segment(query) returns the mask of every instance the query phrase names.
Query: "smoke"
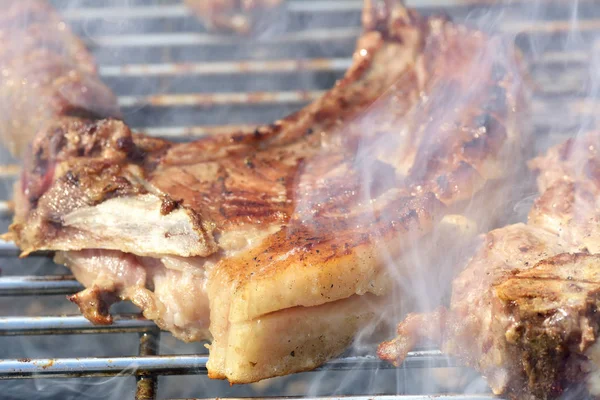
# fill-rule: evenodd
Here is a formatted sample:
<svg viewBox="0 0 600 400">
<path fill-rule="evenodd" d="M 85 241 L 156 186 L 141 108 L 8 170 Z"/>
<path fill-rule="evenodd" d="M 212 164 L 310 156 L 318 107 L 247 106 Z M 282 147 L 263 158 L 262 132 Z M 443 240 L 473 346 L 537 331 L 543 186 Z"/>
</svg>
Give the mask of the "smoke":
<svg viewBox="0 0 600 400">
<path fill-rule="evenodd" d="M 471 67 L 460 71 L 470 82 L 466 91 L 457 91 L 455 87 L 442 85 L 426 96 L 436 106 L 429 108 L 426 100 L 404 119 L 390 121 L 391 108 L 389 98 L 398 86 L 411 86 L 404 82 L 395 82 L 358 116 L 340 123 L 341 136 L 358 141 L 352 167 L 359 171 L 361 185 L 357 192 L 359 206 L 370 204 L 374 208 L 360 216 L 355 229 L 380 229 L 372 223 L 382 217 L 378 206 L 381 194 L 372 187 L 384 186 L 384 192 L 405 179 L 403 165 L 384 156 L 391 151 L 404 162 L 411 157 L 404 151 L 417 143 L 431 155 L 422 166 L 431 161 L 444 134 L 444 126 L 460 123 L 460 114 L 467 107 L 472 107 L 473 100 L 485 84 L 485 64 L 500 65 L 514 75 L 514 85 L 525 92 L 530 108 L 513 110 L 525 152 L 521 154 L 514 148 L 500 155 L 499 170 L 507 173 L 505 181 L 500 180 L 482 189 L 484 200 L 476 199 L 453 207 L 453 213 L 467 216 L 469 220 L 446 220 L 434 227 L 432 233 L 425 238 L 410 234 L 401 236 L 394 247 L 381 238 L 378 250 L 386 266 L 387 278 L 394 282 L 395 289 L 391 295 L 389 308 L 381 311 L 372 324 L 358 334 L 353 349 L 354 353 L 368 353 L 378 324 L 389 325 L 388 337 L 394 336 L 393 327 L 407 312 L 431 310 L 441 304 L 447 304 L 451 280 L 473 253 L 473 245 L 477 243 L 474 233 L 484 233 L 493 228 L 524 220 L 538 191 L 524 169 L 515 169 L 511 177 L 509 170 L 550 146 L 593 129 L 595 125 L 594 111 L 597 106 L 597 52 L 589 48 L 596 36 L 580 29 L 581 20 L 586 18 L 579 2 L 559 3 L 538 1 L 528 2 L 497 1 L 487 7 L 466 6 L 462 16 L 454 21 L 502 39 L 499 48 L 497 39 L 491 39 L 489 47 L 478 53 L 461 55 L 474 58 Z M 339 394 L 366 382 L 368 393 L 378 393 L 378 377 L 390 375 L 387 370 L 365 371 L 360 368 L 347 372 L 339 383 L 334 384 L 329 376 L 316 378 L 310 386 L 309 395 L 323 394 L 323 387 L 329 393 Z M 443 372 L 427 378 L 412 380 L 412 391 L 431 393 L 444 390 L 471 392 L 483 390 L 481 379 L 473 374 L 447 374 Z M 312 222 L 305 210 L 327 203 L 331 190 L 323 192 L 309 191 L 297 201 L 305 224 Z M 421 127 L 413 123 L 422 112 L 431 118 L 424 124 L 437 131 L 422 143 L 405 133 Z M 527 71 L 523 70 L 508 53 L 502 53 L 514 43 L 523 51 Z M 396 393 L 406 393 L 403 383 L 408 370 L 395 370 Z M 582 65 L 573 53 L 590 51 L 590 66 Z M 304 171 L 322 171 L 320 161 L 305 166 Z M 336 184 L 324 173 L 323 182 L 330 188 Z M 392 212 L 382 218 L 392 222 L 397 216 Z M 356 178 L 346 171 L 344 184 Z M 410 87 L 401 94 L 410 97 Z M 569 86 L 567 82 L 575 82 L 579 87 Z M 552 60 L 558 55 L 561 62 Z"/>
<path fill-rule="evenodd" d="M 599 59 L 594 44 L 597 38 L 595 32 L 580 29 L 580 22 L 599 13 L 592 3 L 536 1 L 526 2 L 498 1 L 486 6 L 444 2 L 455 21 L 490 34 L 502 34 L 506 43 L 515 42 L 523 49 L 534 89 L 530 114 L 519 127 L 532 138 L 530 153 L 534 154 L 573 135 L 584 133 L 594 128 L 597 107 Z M 496 195 L 501 201 L 485 208 L 474 202 L 462 203 L 456 214 L 468 214 L 470 220 L 444 220 L 426 238 L 406 236 L 407 250 L 398 255 L 398 248 L 406 243 L 386 243 L 378 248 L 389 278 L 395 285 L 388 307 L 378 314 L 375 321 L 357 335 L 351 353 L 372 354 L 379 338 L 391 337 L 393 327 L 408 310 L 429 310 L 447 301 L 449 282 L 470 254 L 472 231 L 483 232 L 493 225 L 488 219 L 495 207 L 509 210 L 500 224 L 523 220 L 535 195 L 535 189 L 527 179 L 520 179 Z M 115 15 L 100 18 L 74 17 L 69 19 L 70 26 L 91 46 L 100 67 L 128 64 L 182 62 L 197 63 L 219 60 L 276 59 L 280 58 L 349 57 L 354 40 L 351 36 L 332 40 L 276 42 L 281 28 L 263 30 L 260 38 L 203 45 L 161 45 L 120 46 L 118 40 L 151 33 L 190 35 L 199 42 L 208 35 L 194 17 L 184 14 L 180 17 L 137 19 Z M 144 75 L 130 77 L 114 76 L 103 78 L 119 96 L 134 96 L 139 100 L 124 108 L 124 119 L 136 128 L 254 123 L 269 123 L 301 107 L 299 102 L 273 104 L 224 106 L 215 105 L 175 107 L 148 106 L 150 95 L 169 94 L 310 89 L 327 89 L 340 75 L 340 71 L 304 71 L 295 73 L 220 76 L 216 79 L 182 74 L 167 77 Z M 480 378 L 467 371 L 396 369 L 364 369 L 359 367 L 351 371 L 322 371 L 275 379 L 254 385 L 229 387 L 227 383 L 211 381 L 203 377 L 161 377 L 159 397 L 295 395 L 325 395 L 399 393 L 411 394 L 440 392 L 445 390 L 479 393 L 485 390 Z M 360 230 L 368 228 L 387 199 L 384 194 L 410 173 L 404 163 L 410 160 L 414 126 L 408 123 L 415 115 L 399 120 L 382 112 L 393 104 L 402 108 L 403 98 L 391 95 L 389 90 L 381 93 L 369 108 L 341 129 L 340 135 L 355 137 L 356 154 L 352 160 L 339 160 L 342 165 L 351 161 L 355 176 L 335 176 L 334 167 L 325 169 L 344 185 L 356 184 L 354 198 L 364 207 L 356 222 Z M 24 358 L 131 355 L 137 353 L 137 336 L 120 334 L 54 337 L 0 338 L 1 358 Z M 2 382 L 3 398 L 123 398 L 134 395 L 134 379 L 117 377 L 80 380 L 39 380 Z M 477 69 L 489 59 L 514 68 L 513 61 L 491 51 L 482 51 L 467 73 L 473 78 L 471 86 L 458 97 L 451 87 L 430 94 L 421 111 L 429 113 L 429 104 L 442 105 L 432 114 L 437 129 L 457 121 L 459 112 L 446 106 L 450 104 L 459 109 L 482 87 Z M 2 298 L 2 315 L 78 314 L 76 308 L 62 298 L 26 300 L 19 298 Z M 289 15 L 288 30 L 341 28 L 358 23 L 360 14 L 355 10 L 340 15 L 300 13 Z M 3 259 L 3 274 L 48 274 L 65 272 L 39 260 L 23 262 Z M 205 352 L 200 344 L 184 344 L 163 333 L 162 350 L 164 354 Z M 306 209 L 327 202 L 327 196 L 307 190 L 310 195 L 297 206 Z M 67 13 L 98 4 L 74 0 L 57 4 Z M 118 1 L 103 2 L 102 7 L 129 10 L 140 6 L 134 1 Z M 416 0 L 407 3 L 429 14 L 434 13 L 431 1 L 423 3 Z M 404 126 L 372 138 L 373 127 Z M 329 155 L 323 154 L 314 161 L 327 164 Z M 305 171 L 318 170 L 317 165 L 307 165 Z M 310 223 L 310 216 L 303 212 L 303 222 Z M 427 145 L 435 149 L 436 141 L 432 138 Z M 457 233 L 468 233 L 463 243 Z M 106 45 L 108 36 L 117 45 Z M 456 382 L 456 386 L 445 386 L 444 382 Z M 401 157 L 389 150 L 400 149 Z M 560 27 L 547 32 L 545 26 Z M 380 218 L 395 218 L 385 214 Z"/>
</svg>

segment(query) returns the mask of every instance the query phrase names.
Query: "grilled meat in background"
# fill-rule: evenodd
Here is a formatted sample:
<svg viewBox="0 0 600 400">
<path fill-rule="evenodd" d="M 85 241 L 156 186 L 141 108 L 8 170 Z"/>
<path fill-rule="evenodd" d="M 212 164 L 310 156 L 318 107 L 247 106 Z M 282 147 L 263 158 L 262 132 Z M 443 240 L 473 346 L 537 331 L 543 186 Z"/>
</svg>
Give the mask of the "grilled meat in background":
<svg viewBox="0 0 600 400">
<path fill-rule="evenodd" d="M 67 26 L 47 3 L 33 0 L 14 1 L 4 0 L 0 2 L 2 9 L 0 16 L 0 63 L 2 74 L 0 78 L 0 137 L 14 155 L 20 156 L 31 142 L 35 133 L 60 119 L 84 116 L 88 118 L 119 117 L 116 98 L 107 87 L 99 81 L 94 61 L 82 42 L 72 34 Z"/>
<path fill-rule="evenodd" d="M 277 26 L 282 24 L 282 19 L 285 15 L 285 0 L 184 0 L 185 4 L 203 21 L 208 28 L 219 31 L 232 32 L 243 35 L 256 34 L 260 34 Z"/>
<path fill-rule="evenodd" d="M 552 149 L 544 156 L 534 159 L 529 166 L 538 173 L 539 197 L 530 211 L 528 224 L 517 224 L 494 230 L 486 235 L 478 251 L 454 282 L 450 307 L 431 314 L 411 315 L 398 326 L 398 339 L 380 345 L 379 353 L 382 358 L 399 364 L 411 348 L 423 337 L 441 343 L 444 351 L 480 371 L 496 394 L 504 394 L 513 399 L 557 399 L 567 390 L 573 391 L 572 398 L 582 398 L 578 389 L 585 388 L 594 396 L 600 395 L 600 348 L 597 339 L 599 331 L 600 279 L 599 229 L 600 211 L 600 158 L 598 154 L 600 134 L 592 133 L 569 141 Z"/>
<path fill-rule="evenodd" d="M 462 214 L 486 230 L 501 217 L 523 149 L 517 111 L 523 111 L 518 54 L 499 40 L 439 18 L 424 18 L 390 1 L 385 13 L 367 6 L 364 21 L 371 21 L 359 40 L 352 67 L 331 91 L 298 113 L 249 134 L 235 132 L 182 145 L 132 133 L 124 123 L 115 119 L 97 120 L 87 113 L 53 119 L 37 132 L 15 191 L 16 213 L 9 237 L 27 254 L 41 250 L 57 251 L 56 260 L 66 264 L 87 289 L 71 298 L 94 323 L 111 323 L 108 308 L 113 301 L 130 300 L 142 309 L 145 316 L 183 340 L 200 340 L 212 336 L 209 376 L 241 383 L 311 369 L 345 350 L 359 329 L 376 320 L 396 278 L 407 280 L 433 275 L 424 266 L 401 262 L 390 269 L 389 259 L 397 260 L 417 246 L 439 239 L 439 228 L 458 220 L 452 214 Z M 403 291 L 405 298 L 418 295 Z"/>
</svg>

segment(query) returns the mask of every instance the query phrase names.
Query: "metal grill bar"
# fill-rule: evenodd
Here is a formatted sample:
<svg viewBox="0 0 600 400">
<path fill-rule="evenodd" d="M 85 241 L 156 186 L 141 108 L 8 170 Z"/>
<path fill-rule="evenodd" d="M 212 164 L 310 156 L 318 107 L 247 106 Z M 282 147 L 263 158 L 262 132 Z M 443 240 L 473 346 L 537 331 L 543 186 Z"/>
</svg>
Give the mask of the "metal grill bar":
<svg viewBox="0 0 600 400">
<path fill-rule="evenodd" d="M 252 92 L 228 93 L 190 94 L 172 94 L 141 96 L 120 96 L 117 101 L 121 107 L 132 107 L 144 105 L 149 105 L 157 107 L 187 106 L 239 105 L 257 104 L 290 103 L 306 103 L 315 100 L 325 92 L 323 91 L 285 91 L 283 92 Z"/>
<path fill-rule="evenodd" d="M 231 36 L 188 32 L 178 33 L 136 34 L 129 34 L 96 36 L 84 39 L 88 44 L 109 47 L 152 47 L 163 46 L 172 47 L 198 45 L 214 45 L 239 44 L 240 40 Z M 498 31 L 507 34 L 535 34 L 539 33 L 550 34 L 566 33 L 573 30 L 578 32 L 595 31 L 600 29 L 600 19 L 580 20 L 576 26 L 567 21 L 555 21 L 533 22 L 529 21 L 511 22 L 505 22 L 498 26 Z M 357 37 L 361 32 L 361 28 L 333 28 L 331 29 L 313 29 L 309 31 L 300 31 L 264 38 L 260 43 L 267 44 L 292 44 L 304 42 L 316 42 L 326 40 L 330 42 L 337 40 L 351 40 Z"/>
<path fill-rule="evenodd" d="M 305 71 L 333 71 L 344 72 L 351 64 L 351 58 L 335 58 L 329 59 L 289 60 L 255 61 L 221 62 L 191 63 L 173 63 L 106 66 L 100 67 L 99 72 L 104 77 L 129 76 L 144 76 L 187 75 L 199 75 L 203 76 L 212 75 L 237 74 L 266 73 L 274 72 L 279 73 Z"/>
<path fill-rule="evenodd" d="M 132 19 L 169 18 L 185 17 L 192 16 L 192 12 L 185 6 L 181 4 L 174 5 L 157 5 L 130 7 L 100 7 L 78 8 L 68 9 L 62 12 L 64 18 L 71 21 L 111 18 Z M 362 0 L 340 0 L 312 1 L 297 0 L 288 2 L 287 9 L 289 13 L 312 13 L 335 12 L 359 12 L 362 7 Z M 433 7 L 437 8 L 446 7 L 457 7 L 456 0 L 424 0 L 418 2 L 419 8 L 426 8 Z M 462 0 L 463 5 L 476 4 L 481 4 L 481 0 Z"/>
<path fill-rule="evenodd" d="M 75 8 L 65 10 L 61 13 L 65 19 L 72 21 L 109 18 L 132 19 L 169 18 L 188 17 L 193 15 L 189 8 L 181 4 L 174 5 L 157 5 L 130 7 L 97 7 Z M 287 11 L 291 13 L 340 12 L 346 12 L 350 11 L 359 12 L 362 6 L 362 0 L 343 0 L 313 1 L 308 3 L 302 0 L 290 1 L 287 7 Z M 440 3 L 447 3 L 450 5 L 457 5 L 451 0 L 428 0 L 423 2 L 422 7 L 432 6 L 441 7 Z"/>
<path fill-rule="evenodd" d="M 574 51 L 572 52 L 548 52 L 543 54 L 540 58 L 538 64 L 543 62 L 546 63 L 588 63 L 590 59 L 590 52 L 582 52 Z"/>
<path fill-rule="evenodd" d="M 206 126 L 208 125 L 198 126 L 172 127 L 142 128 L 138 130 L 149 135 L 168 138 L 169 137 L 178 138 L 197 137 L 217 135 L 219 134 L 235 132 L 253 132 L 259 124 L 234 125 L 214 126 Z"/>
<path fill-rule="evenodd" d="M 1 240 L 0 241 L 0 257 L 15 257 L 19 256 L 20 252 L 20 250 L 18 249 L 14 243 Z"/>
<path fill-rule="evenodd" d="M 28 276 L 6 277 L 0 277 L 0 296 L 18 296 L 41 295 L 50 295 L 71 294 L 83 289 L 83 286 L 70 275 L 56 275 L 52 276 Z"/>
<path fill-rule="evenodd" d="M 91 7 L 66 9 L 60 13 L 65 19 L 73 21 L 82 20 L 111 18 L 130 19 L 163 18 L 185 17 L 192 14 L 184 4 L 178 4 L 176 5 L 158 5 L 127 7 Z"/>
<path fill-rule="evenodd" d="M 41 376 L 58 378 L 79 377 L 132 376 L 130 375 L 154 373 L 162 375 L 171 374 L 189 374 L 206 373 L 207 356 L 187 355 L 179 355 L 177 356 L 161 356 L 102 358 L 29 359 L 0 360 L 0 379 L 32 378 Z"/>
<path fill-rule="evenodd" d="M 533 21 L 516 21 L 503 23 L 500 27 L 500 31 L 506 33 L 518 34 L 519 33 L 529 33 L 527 34 L 542 33 L 551 34 L 569 32 L 573 31 L 577 32 L 594 31 L 600 29 L 600 19 L 590 19 L 588 20 L 579 20 L 576 25 L 571 21 L 566 21 L 562 20 L 558 21 L 545 21 L 541 22 Z"/>
<path fill-rule="evenodd" d="M 5 216 L 11 216 L 13 213 L 13 203 L 10 201 L 0 201 L 0 217 Z M 13 171 L 10 176 L 8 174 L 3 177 L 9 177 L 15 177 L 18 173 L 18 171 Z M 2 246 L 0 243 L 0 253 L 1 251 Z"/>
<path fill-rule="evenodd" d="M 198 94 L 194 93 L 186 94 L 168 94 L 144 96 L 120 96 L 118 100 L 120 107 L 136 107 L 147 106 L 159 107 L 210 106 L 243 105 L 282 104 L 305 104 L 319 98 L 325 91 L 316 91 L 256 92 L 218 93 Z M 580 105 L 587 104 L 587 100 L 583 102 L 574 101 L 569 108 L 577 115 L 583 112 L 591 113 L 588 109 Z M 539 95 L 551 93 L 557 94 L 566 93 L 572 93 L 576 88 L 573 85 L 553 90 L 547 90 Z M 543 113 L 548 107 L 548 103 L 534 100 L 531 106 Z M 231 132 L 231 127 L 224 126 L 218 130 Z M 143 132 L 149 132 L 143 128 L 140 128 Z"/>
<path fill-rule="evenodd" d="M 380 395 L 375 396 L 350 396 L 328 397 L 302 397 L 303 400 L 375 400 L 373 399 L 382 400 L 434 400 L 458 400 L 456 399 L 465 400 L 499 400 L 498 397 L 490 395 L 437 395 L 433 396 L 423 395 L 404 395 L 400 396 Z M 295 397 L 270 397 L 269 400 L 291 400 L 296 399 Z M 248 400 L 243 398 L 230 398 L 227 400 Z M 187 400 L 194 400 L 192 399 L 184 399 Z M 184 400 L 183 398 L 178 400 Z"/>
<path fill-rule="evenodd" d="M 31 335 L 77 334 L 88 333 L 112 333 L 135 332 L 148 332 L 153 329 L 157 329 L 155 324 L 142 318 L 141 316 L 134 314 L 113 315 L 114 321 L 112 325 L 94 325 L 82 316 L 58 316 L 36 317 L 0 317 L 0 336 Z"/>
<path fill-rule="evenodd" d="M 131 34 L 96 36 L 84 40 L 91 45 L 99 45 L 107 47 L 149 47 L 166 46 L 171 47 L 195 45 L 211 45 L 240 44 L 239 39 L 231 36 L 223 35 L 185 32 L 183 33 Z M 355 39 L 361 32 L 361 28 L 338 28 L 334 29 L 318 29 L 289 33 L 271 37 L 264 39 L 262 43 L 275 44 L 290 44 L 302 42 L 309 42 L 326 40 L 328 41 L 344 39 Z"/>
<path fill-rule="evenodd" d="M 433 396 L 425 395 L 411 395 L 393 396 L 389 395 L 365 396 L 353 396 L 319 397 L 302 397 L 302 400 L 375 400 L 373 399 L 382 400 L 459 400 L 500 400 L 498 397 L 490 395 L 454 395 L 437 395 Z M 269 400 L 293 400 L 298 399 L 295 397 L 269 397 Z M 248 400 L 244 398 L 230 398 L 227 400 Z M 184 399 L 187 400 L 195 400 L 193 399 Z"/>
<path fill-rule="evenodd" d="M 12 176 L 17 174 L 19 171 L 19 166 L 17 165 L 11 164 L 13 165 L 0 165 L 0 178 L 8 176 Z"/>
<path fill-rule="evenodd" d="M 74 358 L 52 359 L 22 359 L 0 360 L 0 379 L 8 379 L 29 378 L 41 376 L 47 377 L 62 378 L 72 377 L 123 376 L 151 374 L 168 375 L 207 374 L 206 364 L 209 356 L 203 355 L 187 355 L 167 356 L 156 356 L 123 357 L 111 358 Z M 395 368 L 388 363 L 384 362 L 373 356 L 356 356 L 335 359 L 316 369 L 342 371 L 362 369 L 390 369 Z M 453 367 L 457 365 L 438 351 L 418 351 L 409 353 L 402 368 L 418 368 Z"/>
<path fill-rule="evenodd" d="M 136 384 L 136 400 L 152 400 L 156 397 L 157 381 L 157 376 L 154 374 L 144 374 L 138 370 L 136 373 L 137 386 Z M 139 356 L 156 356 L 158 352 L 160 333 L 157 329 L 152 330 L 152 331 L 140 334 Z"/>
<path fill-rule="evenodd" d="M 187 17 L 192 15 L 191 11 L 181 3 L 173 5 L 157 5 L 129 7 L 91 7 L 66 9 L 62 13 L 65 19 L 72 21 L 109 18 L 136 19 L 165 18 Z M 290 0 L 286 10 L 291 13 L 306 13 L 343 12 L 361 12 L 363 0 L 330 0 L 318 1 Z M 494 0 L 462 0 L 458 2 L 454 0 L 407 0 L 406 3 L 410 6 L 415 6 L 421 9 L 433 8 L 438 9 L 449 9 L 468 6 L 494 5 Z M 509 5 L 516 5 L 524 3 L 529 0 L 514 0 Z M 560 4 L 561 0 L 545 0 L 548 4 L 555 3 Z M 585 4 L 586 0 L 580 1 Z"/>
<path fill-rule="evenodd" d="M 284 59 L 263 61 L 243 60 L 232 62 L 173 63 L 145 64 L 107 65 L 99 67 L 100 76 L 107 77 L 171 76 L 192 75 L 204 76 L 236 74 L 275 73 L 287 73 L 305 71 L 320 71 L 343 72 L 352 64 L 352 58 L 317 58 L 313 59 Z M 547 52 L 534 61 L 536 65 L 547 63 L 565 62 L 584 63 L 589 61 L 590 56 L 588 52 L 573 51 L 569 52 Z"/>
</svg>

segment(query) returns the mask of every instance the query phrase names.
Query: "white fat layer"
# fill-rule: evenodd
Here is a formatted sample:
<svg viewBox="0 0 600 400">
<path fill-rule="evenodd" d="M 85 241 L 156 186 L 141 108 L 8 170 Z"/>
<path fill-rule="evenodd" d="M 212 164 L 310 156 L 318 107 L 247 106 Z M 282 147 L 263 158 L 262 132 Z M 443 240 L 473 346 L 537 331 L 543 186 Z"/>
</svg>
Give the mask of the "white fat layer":
<svg viewBox="0 0 600 400">
<path fill-rule="evenodd" d="M 281 225 L 275 224 L 274 225 L 264 226 L 256 226 L 240 227 L 236 229 L 222 232 L 219 237 L 218 240 L 219 247 L 224 250 L 226 256 L 230 257 L 258 246 L 263 240 L 272 235 L 281 229 Z"/>
<path fill-rule="evenodd" d="M 64 225 L 88 232 L 97 238 L 102 248 L 119 250 L 139 255 L 163 254 L 168 255 L 177 255 L 186 257 L 195 256 L 205 256 L 211 253 L 212 246 L 196 231 L 189 215 L 184 209 L 177 209 L 164 216 L 160 211 L 162 200 L 154 195 L 148 194 L 132 197 L 125 197 L 110 199 L 95 206 L 81 208 L 70 213 L 64 217 Z"/>
</svg>

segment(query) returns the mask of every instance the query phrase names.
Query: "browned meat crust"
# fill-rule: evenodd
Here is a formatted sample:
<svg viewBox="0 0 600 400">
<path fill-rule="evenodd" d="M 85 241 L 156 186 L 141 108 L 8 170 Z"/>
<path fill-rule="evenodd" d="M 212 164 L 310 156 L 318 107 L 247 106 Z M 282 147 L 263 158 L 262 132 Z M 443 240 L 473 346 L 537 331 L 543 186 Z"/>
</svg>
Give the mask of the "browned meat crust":
<svg viewBox="0 0 600 400">
<path fill-rule="evenodd" d="M 484 202 L 494 211 L 476 219 L 483 228 L 496 220 L 504 202 L 488 186 L 502 187 L 517 172 L 523 139 L 516 127 L 516 110 L 522 110 L 518 55 L 500 41 L 439 18 L 424 18 L 391 1 L 387 14 L 368 28 L 359 40 L 352 67 L 330 92 L 299 112 L 249 134 L 234 133 L 181 145 L 132 133 L 118 120 L 58 119 L 37 134 L 15 194 L 20 202 L 10 234 L 25 254 L 44 249 L 56 251 L 91 291 L 76 297 L 84 313 L 97 319 L 107 318 L 94 295 L 94 287 L 141 305 L 144 315 L 187 341 L 204 338 L 209 300 L 212 339 L 209 376 L 241 383 L 312 368 L 343 350 L 356 330 L 373 316 L 366 306 L 359 310 L 352 306 L 386 294 L 390 287 L 388 273 L 410 275 L 409 270 L 386 271 L 384 257 L 395 257 L 430 234 L 445 214 L 468 213 L 473 203 Z M 195 272 L 196 293 L 174 314 L 167 310 L 173 300 L 174 284 L 157 285 L 157 277 L 174 269 Z M 345 328 L 319 338 L 322 351 L 304 335 L 334 316 Z M 269 357 L 266 325 L 291 338 L 276 345 L 280 354 L 298 354 L 293 360 L 278 356 Z M 92 250 L 114 258 L 115 270 L 105 271 L 85 253 Z M 343 302 L 348 318 L 334 314 L 330 302 Z M 196 265 L 172 259 L 205 260 Z M 294 333 L 284 329 L 291 320 L 296 324 Z"/>
<path fill-rule="evenodd" d="M 86 289 L 73 295 L 68 296 L 68 299 L 74 303 L 77 304 L 82 314 L 91 322 L 98 325 L 112 325 L 113 319 L 109 312 L 110 306 L 118 300 L 113 291 L 102 289 L 96 286 L 91 287 Z"/>
<path fill-rule="evenodd" d="M 407 12 L 396 17 L 393 31 L 369 31 L 361 38 L 354 65 L 333 90 L 305 109 L 272 125 L 257 129 L 253 134 L 232 134 L 185 144 L 174 144 L 133 134 L 119 121 L 60 120 L 35 138 L 31 158 L 26 162 L 20 193 L 27 197 L 27 214 L 18 215 L 12 228 L 17 242 L 25 253 L 41 249 L 74 250 L 89 247 L 74 237 L 75 230 L 86 241 L 86 233 L 63 219 L 70 213 L 85 206 L 93 206 L 114 198 L 150 193 L 185 210 L 201 245 L 190 255 L 205 256 L 216 252 L 215 237 L 240 226 L 288 223 L 304 230 L 313 220 L 323 232 L 344 232 L 358 221 L 373 223 L 373 206 L 360 205 L 365 195 L 382 200 L 395 215 L 417 215 L 415 208 L 394 208 L 401 204 L 422 204 L 428 211 L 467 199 L 487 181 L 509 175 L 511 166 L 503 164 L 501 156 L 511 151 L 520 151 L 518 138 L 511 132 L 513 121 L 512 111 L 519 100 L 510 69 L 499 60 L 494 66 L 487 57 L 468 57 L 483 52 L 505 51 L 482 35 L 437 19 L 426 20 Z M 470 102 L 448 113 L 439 106 L 451 100 L 447 96 L 468 97 Z M 364 111 L 381 129 L 364 129 L 359 120 Z M 367 140 L 375 143 L 372 154 L 356 153 Z M 364 187 L 363 170 L 373 171 L 371 187 Z M 101 233 L 96 233 L 94 239 L 103 248 Z M 386 182 L 377 182 L 376 176 L 385 176 Z"/>
<path fill-rule="evenodd" d="M 71 33 L 66 25 L 46 2 L 33 0 L 0 1 L 2 12 L 0 16 L 0 68 L 2 75 L 0 82 L 0 137 L 14 154 L 21 155 L 36 133 L 48 124 L 63 116 L 83 116 L 97 118 L 119 115 L 115 96 L 98 79 L 93 59 L 81 41 Z"/>
<path fill-rule="evenodd" d="M 206 23 L 209 28 L 223 31 L 227 31 L 245 35 L 266 29 L 265 25 L 278 23 L 276 17 L 281 15 L 284 4 L 284 0 L 184 0 L 185 4 L 192 10 Z"/>
<path fill-rule="evenodd" d="M 596 254 L 598 247 L 598 232 L 600 176 L 593 173 L 600 159 L 597 152 L 600 134 L 594 133 L 551 149 L 546 156 L 535 159 L 529 165 L 539 173 L 538 184 L 541 194 L 530 213 L 528 225 L 518 224 L 488 232 L 479 250 L 454 282 L 451 304 L 448 310 L 440 310 L 435 314 L 411 315 L 398 326 L 398 338 L 380 345 L 379 352 L 381 358 L 400 364 L 410 349 L 423 337 L 442 343 L 443 351 L 456 356 L 466 364 L 481 371 L 496 394 L 506 394 L 513 399 L 549 399 L 559 397 L 567 389 L 582 383 L 598 396 L 597 375 L 590 373 L 597 370 L 596 342 L 600 321 L 597 311 L 600 300 L 600 255 Z"/>
</svg>

